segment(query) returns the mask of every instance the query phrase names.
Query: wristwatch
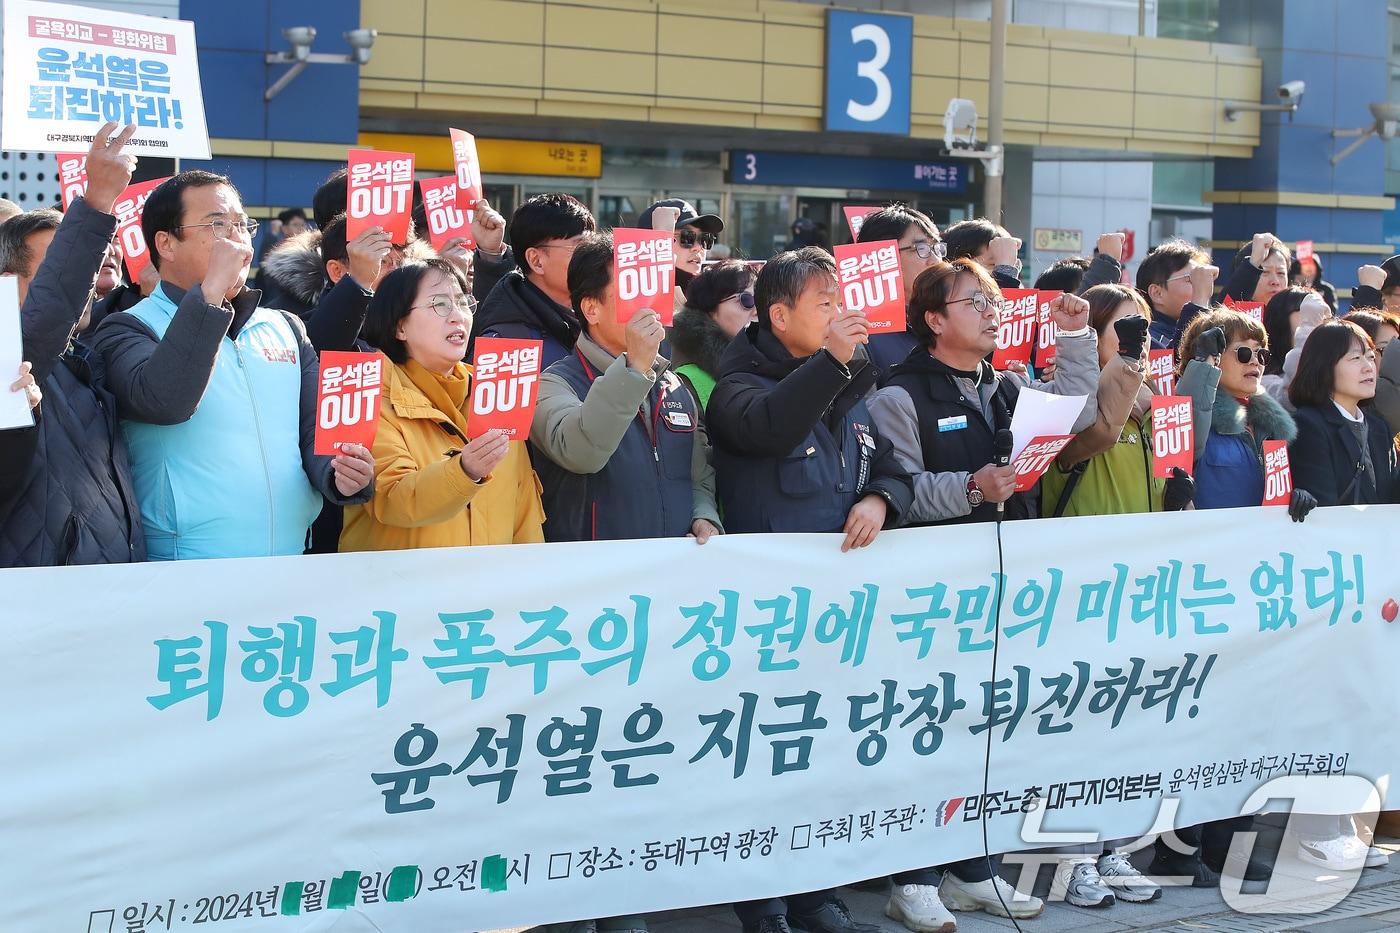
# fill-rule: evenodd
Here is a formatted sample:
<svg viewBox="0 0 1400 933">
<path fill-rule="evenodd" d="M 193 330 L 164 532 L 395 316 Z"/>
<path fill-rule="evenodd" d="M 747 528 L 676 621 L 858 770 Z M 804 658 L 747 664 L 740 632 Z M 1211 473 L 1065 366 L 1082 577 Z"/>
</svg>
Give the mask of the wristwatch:
<svg viewBox="0 0 1400 933">
<path fill-rule="evenodd" d="M 973 477 L 969 476 L 966 486 L 966 496 L 968 504 L 972 508 L 978 507 L 984 503 L 985 497 L 983 492 L 978 485 Z"/>
</svg>

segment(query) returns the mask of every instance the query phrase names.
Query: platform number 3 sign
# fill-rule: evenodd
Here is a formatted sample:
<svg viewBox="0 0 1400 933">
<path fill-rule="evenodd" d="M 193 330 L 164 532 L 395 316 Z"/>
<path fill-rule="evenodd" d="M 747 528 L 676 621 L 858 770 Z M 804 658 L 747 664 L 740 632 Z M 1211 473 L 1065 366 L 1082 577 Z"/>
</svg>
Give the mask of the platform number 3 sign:
<svg viewBox="0 0 1400 933">
<path fill-rule="evenodd" d="M 829 130 L 909 135 L 910 126 L 911 63 L 912 57 L 912 19 L 905 16 L 829 10 L 827 20 L 825 127 Z"/>
</svg>

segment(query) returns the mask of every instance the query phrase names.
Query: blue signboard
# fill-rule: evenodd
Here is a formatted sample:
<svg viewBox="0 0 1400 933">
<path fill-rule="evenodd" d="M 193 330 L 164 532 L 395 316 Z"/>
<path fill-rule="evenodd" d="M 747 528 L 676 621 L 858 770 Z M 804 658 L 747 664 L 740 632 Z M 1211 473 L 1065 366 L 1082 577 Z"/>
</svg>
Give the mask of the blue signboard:
<svg viewBox="0 0 1400 933">
<path fill-rule="evenodd" d="M 830 130 L 908 135 L 910 130 L 912 39 L 912 19 L 908 16 L 829 10 L 827 20 L 825 128 Z"/>
<path fill-rule="evenodd" d="M 732 150 L 730 154 L 730 181 L 736 184 L 781 185 L 851 189 L 856 188 L 904 191 L 962 193 L 968 189 L 970 165 L 962 162 L 884 158 L 859 158 L 800 153 L 765 152 L 748 150 Z"/>
</svg>

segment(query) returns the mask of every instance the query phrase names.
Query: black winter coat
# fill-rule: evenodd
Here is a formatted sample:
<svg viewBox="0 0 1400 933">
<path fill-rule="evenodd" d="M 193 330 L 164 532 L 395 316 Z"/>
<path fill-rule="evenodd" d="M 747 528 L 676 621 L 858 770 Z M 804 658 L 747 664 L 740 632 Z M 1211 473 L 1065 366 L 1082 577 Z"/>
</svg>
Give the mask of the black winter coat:
<svg viewBox="0 0 1400 933">
<path fill-rule="evenodd" d="M 1304 489 L 1313 494 L 1321 505 L 1382 504 L 1400 502 L 1400 472 L 1391 429 L 1385 420 L 1372 410 L 1364 410 L 1367 443 L 1375 473 L 1362 472 L 1360 447 L 1353 429 L 1335 405 L 1330 402 L 1323 406 L 1301 406 L 1294 415 L 1298 434 L 1289 446 L 1289 461 L 1294 487 Z"/>
</svg>

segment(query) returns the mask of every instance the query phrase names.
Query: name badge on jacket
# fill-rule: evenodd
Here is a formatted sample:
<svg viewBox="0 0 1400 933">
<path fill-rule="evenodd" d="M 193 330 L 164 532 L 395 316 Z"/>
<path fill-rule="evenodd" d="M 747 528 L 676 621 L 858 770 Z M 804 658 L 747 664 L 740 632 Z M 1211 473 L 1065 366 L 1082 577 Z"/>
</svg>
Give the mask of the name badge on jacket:
<svg viewBox="0 0 1400 933">
<path fill-rule="evenodd" d="M 937 428 L 940 433 L 965 429 L 968 423 L 966 414 L 944 418 L 940 418 L 937 422 Z"/>
</svg>

